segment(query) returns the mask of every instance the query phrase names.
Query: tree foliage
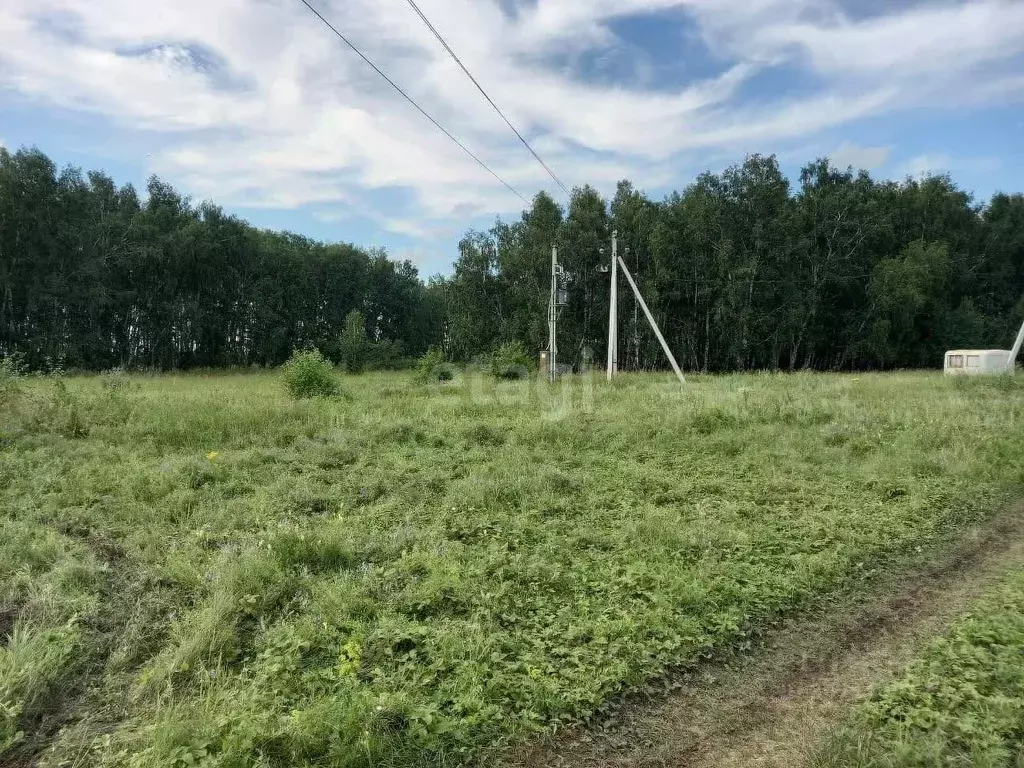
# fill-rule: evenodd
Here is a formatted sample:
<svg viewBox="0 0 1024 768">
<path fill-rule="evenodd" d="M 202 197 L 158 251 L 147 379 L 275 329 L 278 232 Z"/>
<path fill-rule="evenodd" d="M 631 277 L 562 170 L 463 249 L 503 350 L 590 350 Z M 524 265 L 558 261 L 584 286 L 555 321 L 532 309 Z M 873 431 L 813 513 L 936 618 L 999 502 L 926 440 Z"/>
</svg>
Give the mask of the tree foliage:
<svg viewBox="0 0 1024 768">
<path fill-rule="evenodd" d="M 719 174 L 705 173 L 684 189 L 655 202 L 624 180 L 609 205 L 590 187 L 575 190 L 565 212 L 542 192 L 520 221 L 465 235 L 453 275 L 432 285 L 444 308 L 448 353 L 455 359 L 470 359 L 507 342 L 519 341 L 531 352 L 547 345 L 544 324 L 552 243 L 566 272 L 570 298 L 559 324 L 560 360 L 581 366 L 590 354 L 605 356 L 609 294 L 608 277 L 597 268 L 610 263 L 610 233 L 616 229 L 622 255 L 682 365 L 692 370 L 896 368 L 939 365 L 944 349 L 963 346 L 1006 346 L 1024 319 L 1024 196 L 996 194 L 988 205 L 978 205 L 946 175 L 889 182 L 818 159 L 804 167 L 794 190 L 773 157 L 755 155 Z M 645 369 L 665 367 L 664 356 L 624 280 L 619 283 L 620 368 Z"/>
<path fill-rule="evenodd" d="M 984 206 L 944 176 L 884 182 L 820 159 L 806 165 L 793 186 L 772 157 L 754 155 L 718 174 L 705 172 L 685 188 L 655 202 L 623 180 L 610 203 L 589 185 L 574 190 L 565 209 L 542 192 L 516 222 L 499 221 L 488 231 L 469 230 L 460 241 L 452 275 L 421 281 L 414 266 L 352 245 L 319 243 L 291 233 L 259 230 L 210 203 L 195 205 L 157 177 L 149 180 L 144 198 L 101 173 L 58 168 L 38 150 L 0 151 L 0 357 L 18 353 L 29 368 L 172 368 L 281 364 L 294 348 L 314 347 L 348 367 L 391 367 L 414 361 L 436 344 L 451 361 L 486 360 L 501 344 L 520 343 L 531 361 L 547 341 L 546 316 L 552 246 L 557 248 L 570 297 L 559 321 L 560 361 L 578 366 L 605 355 L 609 293 L 607 267 L 611 232 L 617 230 L 622 255 L 682 365 L 691 370 L 888 368 L 938 365 L 946 347 L 1007 345 L 1024 318 L 1024 195 L 997 194 Z M 620 368 L 647 369 L 664 367 L 664 357 L 624 280 L 619 288 Z M 364 341 L 345 319 L 361 312 Z"/>
<path fill-rule="evenodd" d="M 39 150 L 0 151 L 0 357 L 19 352 L 30 368 L 177 368 L 282 364 L 294 348 L 315 347 L 337 362 L 344 319 L 353 311 L 363 312 L 367 337 L 383 346 L 377 351 L 387 359 L 417 356 L 439 340 L 440 322 L 431 308 L 429 294 L 411 263 L 392 261 L 384 254 L 344 244 L 324 244 L 290 233 L 259 230 L 210 203 L 195 205 L 157 177 L 150 178 L 143 200 L 130 185 L 119 188 L 103 173 L 83 174 L 72 168 L 61 171 Z"/>
<path fill-rule="evenodd" d="M 359 310 L 352 310 L 346 317 L 340 343 L 340 353 L 341 361 L 349 373 L 358 374 L 365 370 L 369 353 L 369 344 L 366 333 L 364 316 Z"/>
<path fill-rule="evenodd" d="M 493 351 L 489 363 L 489 372 L 495 378 L 501 380 L 516 380 L 528 378 L 531 371 L 534 367 L 533 362 L 523 345 L 519 341 L 504 342 Z"/>
</svg>

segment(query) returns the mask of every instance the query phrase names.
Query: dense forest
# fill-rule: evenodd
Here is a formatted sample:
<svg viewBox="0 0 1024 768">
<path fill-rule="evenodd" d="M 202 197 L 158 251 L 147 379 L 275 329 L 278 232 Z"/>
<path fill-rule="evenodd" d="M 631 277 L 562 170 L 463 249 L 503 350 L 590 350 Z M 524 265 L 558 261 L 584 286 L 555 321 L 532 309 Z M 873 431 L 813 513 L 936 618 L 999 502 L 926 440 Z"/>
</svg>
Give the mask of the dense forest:
<svg viewBox="0 0 1024 768">
<path fill-rule="evenodd" d="M 773 157 L 753 156 L 719 174 L 705 173 L 682 191 L 655 202 L 623 181 L 610 203 L 589 187 L 575 189 L 566 209 L 541 192 L 520 220 L 465 234 L 451 275 L 422 282 L 413 266 L 355 246 L 319 243 L 300 236 L 257 229 L 208 202 L 196 206 L 158 178 L 150 179 L 144 201 L 131 186 L 118 187 L 103 173 L 58 168 L 39 150 L 0 151 L 0 356 L 18 353 L 31 367 L 146 368 L 280 364 L 295 347 L 315 346 L 337 361 L 346 317 L 358 309 L 380 365 L 397 364 L 438 343 L 454 361 L 471 361 L 504 342 L 517 341 L 533 352 L 545 346 L 551 246 L 557 245 L 570 297 L 559 324 L 560 360 L 576 365 L 604 354 L 609 296 L 608 276 L 597 269 L 607 263 L 611 231 L 618 230 L 621 251 L 682 365 L 690 370 L 894 368 L 940 365 L 943 349 L 960 346 L 1007 347 L 1024 318 L 1024 196 L 999 194 L 981 206 L 944 175 L 891 183 L 818 160 L 805 167 L 794 190 Z M 662 368 L 664 358 L 624 282 L 620 283 L 620 355 L 622 369 Z"/>
<path fill-rule="evenodd" d="M 143 201 L 132 186 L 117 187 L 107 175 L 70 168 L 60 171 L 38 150 L 0 151 L 0 358 L 16 352 L 30 369 L 45 370 L 58 367 L 100 370 L 117 367 L 158 369 L 281 364 L 296 347 L 316 346 L 336 360 L 340 354 L 341 335 L 348 313 L 360 311 L 380 364 L 389 365 L 419 354 L 438 339 L 442 321 L 413 265 L 349 245 L 319 243 L 295 234 L 260 230 L 208 203 L 195 206 L 162 180 L 151 178 Z"/>
<path fill-rule="evenodd" d="M 465 236 L 452 277 L 443 283 L 449 353 L 461 360 L 504 340 L 520 339 L 530 350 L 546 345 L 545 311 L 553 242 L 566 269 L 570 299 L 559 325 L 560 358 L 577 363 L 590 351 L 600 362 L 605 354 L 610 281 L 597 267 L 608 262 L 610 232 L 617 230 L 622 254 L 682 366 L 688 370 L 843 369 L 939 366 L 945 349 L 963 346 L 1007 348 L 1024 318 L 1024 196 L 998 194 L 982 207 L 944 175 L 896 182 L 874 180 L 865 172 L 837 169 L 822 159 L 805 166 L 794 191 L 773 157 L 754 156 L 720 174 L 705 173 L 684 190 L 654 202 L 623 181 L 609 205 L 591 188 L 576 189 L 565 212 L 542 194 L 520 221 Z M 619 278 L 620 367 L 624 368 L 666 367 L 663 355 L 627 285 Z"/>
</svg>

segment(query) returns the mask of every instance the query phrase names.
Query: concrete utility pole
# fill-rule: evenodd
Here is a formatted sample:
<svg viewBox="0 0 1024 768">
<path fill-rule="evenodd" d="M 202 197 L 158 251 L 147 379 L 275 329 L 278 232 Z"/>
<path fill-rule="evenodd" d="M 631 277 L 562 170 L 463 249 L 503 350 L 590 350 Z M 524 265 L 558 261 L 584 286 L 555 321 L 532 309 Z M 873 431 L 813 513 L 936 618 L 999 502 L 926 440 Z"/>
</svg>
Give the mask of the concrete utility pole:
<svg viewBox="0 0 1024 768">
<path fill-rule="evenodd" d="M 638 303 L 662 347 L 680 383 L 685 383 L 685 379 L 667 343 L 631 275 L 625 262 L 617 254 L 617 231 L 613 231 L 612 236 L 611 297 L 610 303 L 607 367 L 607 380 L 611 381 L 614 374 L 618 370 L 617 281 L 618 269 L 620 266 L 634 294 Z M 602 266 L 599 271 L 603 272 L 607 269 Z"/>
<path fill-rule="evenodd" d="M 637 300 L 662 347 L 681 385 L 685 383 L 685 379 L 677 363 L 653 316 L 638 289 L 624 261 L 619 258 L 619 263 L 627 280 L 635 295 Z"/>
<path fill-rule="evenodd" d="M 1022 325 L 1010 354 L 1007 367 L 1009 372 L 1014 372 L 1016 361 L 1019 354 L 1024 343 L 1024 323 Z"/>
<path fill-rule="evenodd" d="M 557 247 L 553 245 L 551 260 L 551 285 L 548 312 L 549 340 L 548 371 L 547 371 L 549 382 L 555 382 L 557 370 L 557 321 L 558 309 L 557 305 L 558 293 L 558 282 Z"/>
<path fill-rule="evenodd" d="M 607 364 L 607 381 L 611 380 L 618 367 L 617 330 L 617 231 L 612 232 L 612 258 L 609 321 L 609 330 Z"/>
</svg>

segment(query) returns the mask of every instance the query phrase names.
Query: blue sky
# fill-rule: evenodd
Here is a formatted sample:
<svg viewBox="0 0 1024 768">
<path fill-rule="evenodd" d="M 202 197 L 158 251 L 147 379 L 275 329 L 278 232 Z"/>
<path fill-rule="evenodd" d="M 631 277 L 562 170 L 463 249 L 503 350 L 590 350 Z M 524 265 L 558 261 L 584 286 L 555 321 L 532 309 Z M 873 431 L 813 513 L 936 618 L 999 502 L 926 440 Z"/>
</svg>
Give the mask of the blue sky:
<svg viewBox="0 0 1024 768">
<path fill-rule="evenodd" d="M 1000 0 L 419 0 L 419 5 L 566 184 L 590 183 L 607 194 L 625 177 L 655 197 L 688 184 L 701 170 L 719 170 L 753 152 L 775 153 L 793 179 L 804 162 L 823 155 L 887 178 L 944 171 L 983 200 L 996 190 L 1024 192 L 1024 1 Z M 0 141 L 9 148 L 36 144 L 58 162 L 105 170 L 118 180 L 140 184 L 155 172 L 195 199 L 210 198 L 260 226 L 291 229 L 314 237 L 377 246 L 416 262 L 424 275 L 448 271 L 463 230 L 519 215 L 523 205 L 391 91 L 303 7 L 299 0 L 89 0 L 4 0 L 0 15 Z M 317 0 L 316 6 L 442 123 L 528 198 L 541 188 L 564 198 L 402 0 Z"/>
</svg>

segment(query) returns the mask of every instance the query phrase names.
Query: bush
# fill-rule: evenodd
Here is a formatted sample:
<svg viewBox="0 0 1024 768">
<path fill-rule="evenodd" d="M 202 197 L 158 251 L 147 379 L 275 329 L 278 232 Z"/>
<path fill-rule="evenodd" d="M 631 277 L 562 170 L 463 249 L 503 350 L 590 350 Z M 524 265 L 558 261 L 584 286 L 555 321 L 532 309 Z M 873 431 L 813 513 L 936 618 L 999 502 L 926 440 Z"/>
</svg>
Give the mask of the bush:
<svg viewBox="0 0 1024 768">
<path fill-rule="evenodd" d="M 404 345 L 401 340 L 394 342 L 388 339 L 383 339 L 368 344 L 367 369 L 376 371 L 383 370 L 389 371 L 409 369 L 415 367 L 417 363 L 415 359 L 407 357 Z"/>
<path fill-rule="evenodd" d="M 70 439 L 83 438 L 89 434 L 89 426 L 86 417 L 86 405 L 81 398 L 70 390 L 64 380 L 58 378 L 54 383 L 53 390 L 49 398 L 41 398 L 35 402 L 30 418 L 31 429 L 35 432 L 57 434 Z"/>
<path fill-rule="evenodd" d="M 339 390 L 332 364 L 318 350 L 295 350 L 291 357 L 282 367 L 284 385 L 289 394 L 296 399 L 316 397 L 328 397 L 336 395 Z"/>
<path fill-rule="evenodd" d="M 450 381 L 454 378 L 455 373 L 454 366 L 446 361 L 442 352 L 438 347 L 432 346 L 419 360 L 414 378 L 421 383 L 432 383 Z"/>
<path fill-rule="evenodd" d="M 348 373 L 357 374 L 363 372 L 366 366 L 370 350 L 365 328 L 365 320 L 363 315 L 359 310 L 354 310 L 345 317 L 345 326 L 340 339 L 340 351 L 341 361 Z"/>
<path fill-rule="evenodd" d="M 26 374 L 26 368 L 23 357 L 20 353 L 16 352 L 0 359 L 0 378 L 18 378 Z"/>
<path fill-rule="evenodd" d="M 528 378 L 533 367 L 533 360 L 519 341 L 504 343 L 493 351 L 490 360 L 490 374 L 500 380 L 519 380 Z"/>
</svg>

